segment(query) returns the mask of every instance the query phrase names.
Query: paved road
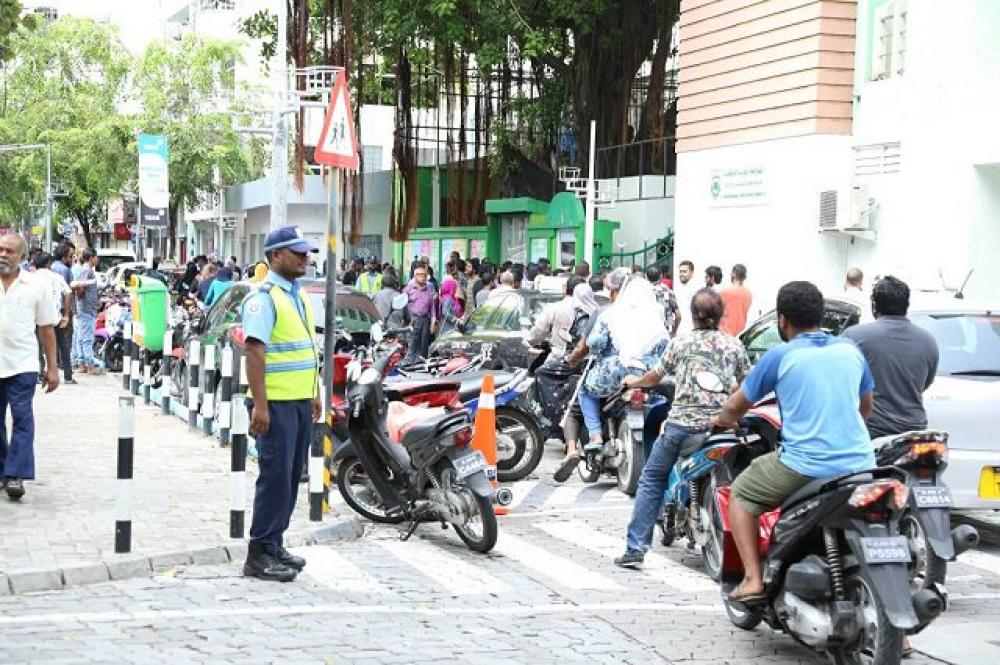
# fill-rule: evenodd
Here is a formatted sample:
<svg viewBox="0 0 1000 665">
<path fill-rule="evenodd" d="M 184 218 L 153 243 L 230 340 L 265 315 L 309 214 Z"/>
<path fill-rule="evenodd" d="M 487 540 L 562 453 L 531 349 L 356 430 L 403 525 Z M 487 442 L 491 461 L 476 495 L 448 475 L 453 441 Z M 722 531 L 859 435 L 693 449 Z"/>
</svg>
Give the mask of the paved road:
<svg viewBox="0 0 1000 665">
<path fill-rule="evenodd" d="M 620 549 L 631 502 L 607 486 L 582 486 L 577 479 L 557 488 L 543 478 L 517 483 L 515 512 L 502 519 L 498 550 L 486 557 L 466 551 L 452 531 L 426 524 L 410 542 L 398 543 L 394 527 L 374 527 L 357 541 L 304 549 L 309 571 L 292 584 L 278 585 L 242 579 L 237 565 L 190 567 L 152 578 L 0 599 L 0 649 L 6 662 L 246 662 L 487 663 L 817 663 L 818 658 L 786 637 L 764 628 L 745 633 L 730 626 L 713 585 L 702 573 L 700 559 L 680 546 L 656 547 L 643 572 L 617 570 L 610 560 Z M 965 555 L 951 570 L 952 610 L 916 641 L 922 651 L 911 663 L 1000 663 L 1000 547 L 991 546 L 975 555 Z M 545 469 L 555 464 L 554 453 L 545 460 Z"/>
</svg>

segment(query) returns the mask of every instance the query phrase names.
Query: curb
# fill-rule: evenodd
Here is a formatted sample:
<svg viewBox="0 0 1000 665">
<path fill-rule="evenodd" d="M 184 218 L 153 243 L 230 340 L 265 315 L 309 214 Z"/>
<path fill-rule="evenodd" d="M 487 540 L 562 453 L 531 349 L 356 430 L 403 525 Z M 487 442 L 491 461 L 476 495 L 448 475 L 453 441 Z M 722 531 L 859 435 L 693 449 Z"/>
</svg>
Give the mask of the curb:
<svg viewBox="0 0 1000 665">
<path fill-rule="evenodd" d="M 91 584 L 152 576 L 178 566 L 191 565 L 220 565 L 243 562 L 247 552 L 247 541 L 241 540 L 228 545 L 146 555 L 132 555 L 126 554 L 108 561 L 43 570 L 31 570 L 7 572 L 0 571 L 0 597 L 32 592 L 55 591 Z M 348 541 L 360 538 L 364 532 L 364 525 L 358 517 L 351 516 L 333 523 L 304 532 L 288 540 L 288 547 L 314 546 L 337 541 Z"/>
</svg>

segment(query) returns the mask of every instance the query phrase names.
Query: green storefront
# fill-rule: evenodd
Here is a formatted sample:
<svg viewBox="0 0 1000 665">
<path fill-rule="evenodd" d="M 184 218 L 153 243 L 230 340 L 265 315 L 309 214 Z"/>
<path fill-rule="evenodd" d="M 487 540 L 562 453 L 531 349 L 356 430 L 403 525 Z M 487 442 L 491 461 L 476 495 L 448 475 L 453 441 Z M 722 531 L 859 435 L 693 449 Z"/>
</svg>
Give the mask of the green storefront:
<svg viewBox="0 0 1000 665">
<path fill-rule="evenodd" d="M 475 257 L 499 264 L 505 261 L 527 264 L 546 257 L 555 268 L 583 260 L 585 237 L 583 204 L 572 192 L 558 193 L 549 203 L 528 197 L 486 201 L 487 226 L 426 228 L 411 231 L 409 241 L 396 244 L 395 262 L 407 268 L 415 256 L 428 256 L 436 273 L 441 274 L 451 251 L 458 251 L 463 258 Z M 620 223 L 601 219 L 595 221 L 595 257 L 612 252 L 612 236 Z"/>
</svg>

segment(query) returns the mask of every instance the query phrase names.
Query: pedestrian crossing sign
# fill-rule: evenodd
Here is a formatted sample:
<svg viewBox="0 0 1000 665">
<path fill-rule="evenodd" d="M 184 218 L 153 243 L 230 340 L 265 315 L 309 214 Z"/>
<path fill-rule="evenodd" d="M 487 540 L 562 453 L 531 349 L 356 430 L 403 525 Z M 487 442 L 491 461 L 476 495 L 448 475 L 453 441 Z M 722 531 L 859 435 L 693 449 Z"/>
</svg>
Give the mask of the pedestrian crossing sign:
<svg viewBox="0 0 1000 665">
<path fill-rule="evenodd" d="M 355 132 L 345 74 L 341 73 L 337 78 L 330 100 L 330 104 L 314 154 L 316 163 L 353 170 L 358 170 L 358 156 Z"/>
</svg>

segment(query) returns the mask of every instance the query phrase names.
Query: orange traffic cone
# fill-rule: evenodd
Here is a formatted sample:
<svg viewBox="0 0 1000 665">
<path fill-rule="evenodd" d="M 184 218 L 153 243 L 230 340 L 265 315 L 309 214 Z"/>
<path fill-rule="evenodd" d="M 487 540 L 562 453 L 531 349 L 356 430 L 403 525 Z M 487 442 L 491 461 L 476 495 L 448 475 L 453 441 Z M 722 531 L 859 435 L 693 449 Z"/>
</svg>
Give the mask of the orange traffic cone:
<svg viewBox="0 0 1000 665">
<path fill-rule="evenodd" d="M 483 382 L 474 424 L 474 432 L 471 446 L 483 454 L 488 466 L 487 473 L 494 489 L 498 489 L 497 474 L 497 461 L 498 457 L 496 435 L 495 391 L 493 374 L 486 374 L 483 378 Z M 505 515 L 509 512 L 506 506 L 494 506 L 494 512 L 498 515 Z"/>
</svg>

